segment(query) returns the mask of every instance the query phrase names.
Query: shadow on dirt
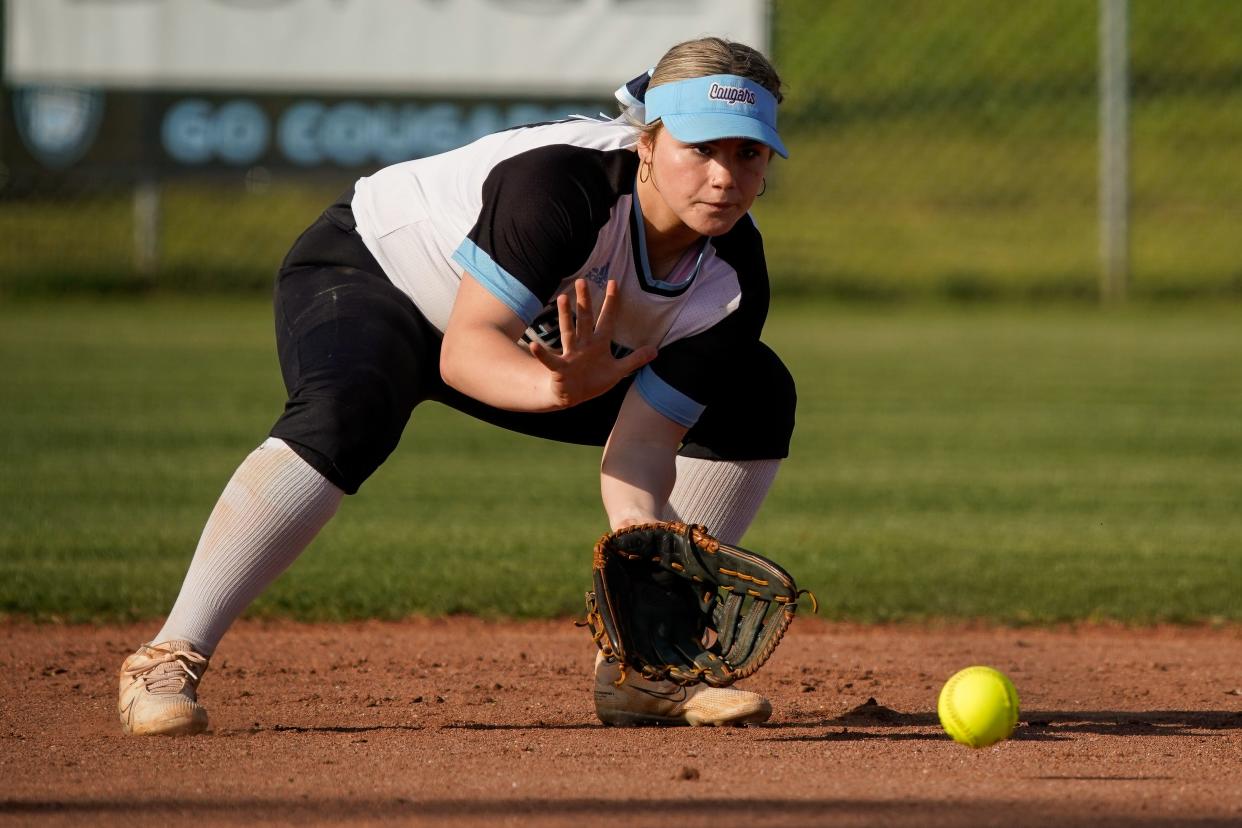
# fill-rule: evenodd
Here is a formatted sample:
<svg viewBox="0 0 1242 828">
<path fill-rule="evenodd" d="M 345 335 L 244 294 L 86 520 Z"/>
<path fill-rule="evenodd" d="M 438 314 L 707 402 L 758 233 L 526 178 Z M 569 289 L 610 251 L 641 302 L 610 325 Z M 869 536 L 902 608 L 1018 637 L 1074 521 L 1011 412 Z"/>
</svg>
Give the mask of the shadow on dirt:
<svg viewBox="0 0 1242 828">
<path fill-rule="evenodd" d="M 420 725 L 407 725 L 403 724 L 355 726 L 337 725 L 305 726 L 276 724 L 272 725 L 256 725 L 245 729 L 213 731 L 214 736 L 247 735 L 266 732 L 311 734 L 316 733 L 347 734 L 354 734 L 389 731 L 423 731 L 424 727 Z"/>
<path fill-rule="evenodd" d="M 1012 738 L 1021 741 L 1060 741 L 1082 734 L 1117 736 L 1186 736 L 1205 731 L 1242 729 L 1242 711 L 1183 711 L 1034 711 L 1023 714 Z M 749 727 L 775 734 L 763 741 L 804 741 L 827 742 L 874 740 L 903 741 L 939 741 L 947 738 L 941 731 L 937 714 L 933 712 L 904 713 L 887 707 L 870 698 L 866 702 L 835 717 L 781 721 Z M 535 721 L 530 723 L 454 722 L 437 726 L 439 730 L 490 731 L 587 731 L 607 728 L 599 722 L 555 722 Z M 269 732 L 354 734 L 381 731 L 422 731 L 426 726 L 405 724 L 357 726 L 302 726 L 275 724 L 231 732 L 218 732 L 220 736 Z M 932 728 L 932 732 L 883 732 L 880 728 Z M 824 729 L 830 732 L 801 735 L 789 731 Z"/>
<path fill-rule="evenodd" d="M 1175 710 L 1171 711 L 1033 711 L 1020 717 L 1030 729 L 1047 729 L 1065 733 L 1089 733 L 1109 735 L 1185 735 L 1193 731 L 1242 729 L 1242 711 L 1209 711 Z"/>
<path fill-rule="evenodd" d="M 1022 715 L 1013 739 L 1023 741 L 1060 741 L 1082 734 L 1118 736 L 1183 736 L 1215 730 L 1242 729 L 1242 711 L 1187 711 L 1034 711 Z M 857 741 L 873 739 L 895 741 L 938 741 L 947 738 L 941 731 L 937 715 L 933 712 L 904 713 L 884 706 L 872 698 L 857 707 L 831 718 L 811 718 L 754 725 L 748 729 L 772 734 L 764 741 Z M 606 727 L 598 722 L 536 722 L 528 723 L 454 722 L 438 726 L 442 730 L 495 731 L 564 731 L 601 729 Z M 884 732 L 882 729 L 931 728 L 931 732 Z M 795 734 L 794 730 L 826 730 L 830 732 L 811 734 Z M 308 728 L 307 730 L 351 731 L 345 728 Z M 360 730 L 386 728 L 356 728 Z"/>
<path fill-rule="evenodd" d="M 692 798 L 628 799 L 582 798 L 499 798 L 467 799 L 399 797 L 333 798 L 241 797 L 223 801 L 213 798 L 169 797 L 155 793 L 149 798 L 0 801 L 0 814 L 29 818 L 69 817 L 93 825 L 127 824 L 134 814 L 166 821 L 189 815 L 215 823 L 236 819 L 251 823 L 303 824 L 393 820 L 401 824 L 451 825 L 457 823 L 554 826 L 581 826 L 583 820 L 609 820 L 620 814 L 656 813 L 685 825 L 719 824 L 704 814 L 704 801 Z M 1029 803 L 995 799 L 951 801 L 909 798 L 898 801 L 854 798 L 764 798 L 730 800 L 728 807 L 730 822 L 797 822 L 803 824 L 822 824 L 826 821 L 903 826 L 1003 824 L 1009 828 L 1026 825 L 1163 827 L 1177 825 L 1199 827 L 1237 825 L 1229 818 L 1114 816 L 1098 812 L 1084 813 L 1071 802 L 1032 809 Z"/>
<path fill-rule="evenodd" d="M 1117 736 L 1185 736 L 1203 731 L 1242 729 L 1242 711 L 1033 711 L 1022 715 L 1013 739 L 1028 741 L 1057 741 L 1079 734 L 1091 734 Z M 779 736 L 773 741 L 847 741 L 871 739 L 899 740 L 939 740 L 945 738 L 940 732 L 937 714 L 933 712 L 904 713 L 881 705 L 872 697 L 866 702 L 838 716 L 832 718 L 767 725 L 771 729 L 814 728 L 840 728 L 840 730 L 813 736 Z M 937 728 L 935 733 L 883 733 L 872 729 L 885 728 Z M 865 731 L 849 730 L 850 726 L 869 729 Z"/>
<path fill-rule="evenodd" d="M 481 722 L 458 722 L 440 725 L 439 729 L 444 730 L 510 731 L 543 730 L 592 730 L 601 729 L 607 727 L 600 722 L 582 723 L 549 723 L 541 721 L 528 724 L 501 724 Z"/>
</svg>

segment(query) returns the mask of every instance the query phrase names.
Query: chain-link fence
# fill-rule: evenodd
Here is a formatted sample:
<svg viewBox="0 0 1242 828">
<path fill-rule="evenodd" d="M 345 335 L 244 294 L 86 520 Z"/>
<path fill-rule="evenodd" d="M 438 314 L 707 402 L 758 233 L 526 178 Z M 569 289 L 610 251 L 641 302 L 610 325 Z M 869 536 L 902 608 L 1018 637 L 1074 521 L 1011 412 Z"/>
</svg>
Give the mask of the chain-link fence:
<svg viewBox="0 0 1242 828">
<path fill-rule="evenodd" d="M 793 156 L 776 167 L 757 209 L 776 288 L 858 297 L 1095 297 L 1099 282 L 1098 157 L 1099 2 L 1089 0 L 1002 3 L 995 0 L 775 0 L 772 11 L 772 53 L 788 85 L 781 126 Z M 1129 0 L 1131 294 L 1144 297 L 1242 296 L 1242 4 L 1231 0 Z M 112 288 L 265 286 L 291 240 L 353 176 L 347 173 L 310 180 L 260 167 L 228 177 L 162 183 L 158 226 L 136 218 L 134 190 L 103 177 L 66 192 L 49 192 L 36 180 L 9 173 L 0 196 L 0 288 L 23 290 L 80 285 Z M 154 229 L 158 258 L 142 253 Z"/>
<path fill-rule="evenodd" d="M 1097 218 L 1099 3 L 1081 0 L 999 3 L 990 0 L 782 1 L 776 5 L 774 52 L 790 85 L 783 120 L 796 153 L 758 211 L 777 274 L 808 288 L 869 296 L 915 293 L 979 296 L 1095 296 L 1099 280 L 1099 230 Z M 1139 295 L 1242 294 L 1242 5 L 1228 0 L 1132 0 L 1129 4 L 1132 292 Z"/>
</svg>

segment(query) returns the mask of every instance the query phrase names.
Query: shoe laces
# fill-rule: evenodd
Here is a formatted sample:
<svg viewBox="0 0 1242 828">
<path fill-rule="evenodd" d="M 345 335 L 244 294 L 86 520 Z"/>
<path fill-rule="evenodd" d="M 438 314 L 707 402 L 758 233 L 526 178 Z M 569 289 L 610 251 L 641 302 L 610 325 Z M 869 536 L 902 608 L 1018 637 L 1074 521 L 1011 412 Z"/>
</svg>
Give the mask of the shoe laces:
<svg viewBox="0 0 1242 828">
<path fill-rule="evenodd" d="M 618 665 L 619 679 L 605 682 L 616 689 L 621 693 L 641 694 L 665 701 L 680 702 L 688 699 L 689 693 L 686 687 L 669 681 L 660 681 L 647 679 L 641 676 L 631 676 L 626 664 L 622 663 Z M 597 662 L 597 671 L 599 666 L 601 662 Z"/>
<path fill-rule="evenodd" d="M 142 681 L 147 692 L 155 694 L 166 694 L 179 693 L 190 681 L 195 688 L 209 659 L 202 655 L 182 646 L 179 641 L 161 646 L 144 645 L 144 650 L 131 665 L 124 669 L 125 674 L 137 680 Z M 196 674 L 195 668 L 201 668 Z"/>
</svg>

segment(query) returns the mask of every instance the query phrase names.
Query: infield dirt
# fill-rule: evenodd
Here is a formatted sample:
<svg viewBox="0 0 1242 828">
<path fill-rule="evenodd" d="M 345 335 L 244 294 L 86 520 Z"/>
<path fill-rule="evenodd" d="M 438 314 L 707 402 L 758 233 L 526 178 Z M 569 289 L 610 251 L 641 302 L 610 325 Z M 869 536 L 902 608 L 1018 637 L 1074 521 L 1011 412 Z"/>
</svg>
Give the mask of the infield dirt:
<svg viewBox="0 0 1242 828">
<path fill-rule="evenodd" d="M 0 624 L 0 825 L 278 824 L 594 826 L 669 823 L 684 825 L 1242 825 L 1242 629 L 1089 627 L 1058 630 L 960 627 L 856 627 L 800 618 L 768 666 L 745 686 L 770 696 L 776 709 L 771 723 L 742 729 L 605 728 L 594 717 L 591 690 L 592 643 L 571 621 L 503 623 L 456 619 L 320 625 L 240 623 L 216 652 L 199 694 L 211 712 L 211 729 L 202 737 L 141 739 L 123 736 L 115 714 L 117 665 L 158 625 L 119 627 Z M 943 681 L 961 667 L 981 662 L 1009 673 L 1021 695 L 1020 726 L 1011 740 L 977 752 L 951 742 L 935 721 L 936 696 Z"/>
</svg>

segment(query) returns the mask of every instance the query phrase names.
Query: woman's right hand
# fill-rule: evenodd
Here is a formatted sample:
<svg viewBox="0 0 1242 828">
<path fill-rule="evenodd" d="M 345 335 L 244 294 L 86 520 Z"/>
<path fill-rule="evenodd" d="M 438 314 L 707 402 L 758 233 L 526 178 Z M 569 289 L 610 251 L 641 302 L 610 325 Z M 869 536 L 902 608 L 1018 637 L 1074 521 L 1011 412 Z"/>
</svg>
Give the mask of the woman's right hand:
<svg viewBox="0 0 1242 828">
<path fill-rule="evenodd" d="M 651 346 L 644 346 L 621 358 L 614 357 L 611 349 L 617 303 L 619 299 L 615 280 L 608 281 L 598 317 L 594 315 L 589 290 L 585 280 L 577 279 L 574 286 L 574 313 L 570 309 L 570 296 L 564 293 L 556 299 L 562 352 L 557 354 L 537 340 L 530 342 L 529 351 L 549 371 L 548 390 L 558 408 L 569 407 L 603 394 L 624 378 L 655 358 L 658 350 Z"/>
<path fill-rule="evenodd" d="M 488 405 L 506 410 L 536 413 L 563 409 L 602 394 L 630 373 L 655 357 L 655 348 L 641 348 L 621 360 L 613 358 L 610 345 L 619 298 L 614 284 L 609 284 L 598 320 L 593 315 L 585 281 L 576 283 L 577 322 L 570 312 L 570 296 L 558 297 L 558 311 L 563 350 L 560 355 L 534 344 L 528 352 L 518 341 L 528 326 L 504 303 L 470 275 L 463 276 L 441 347 L 440 374 L 449 386 Z"/>
</svg>

